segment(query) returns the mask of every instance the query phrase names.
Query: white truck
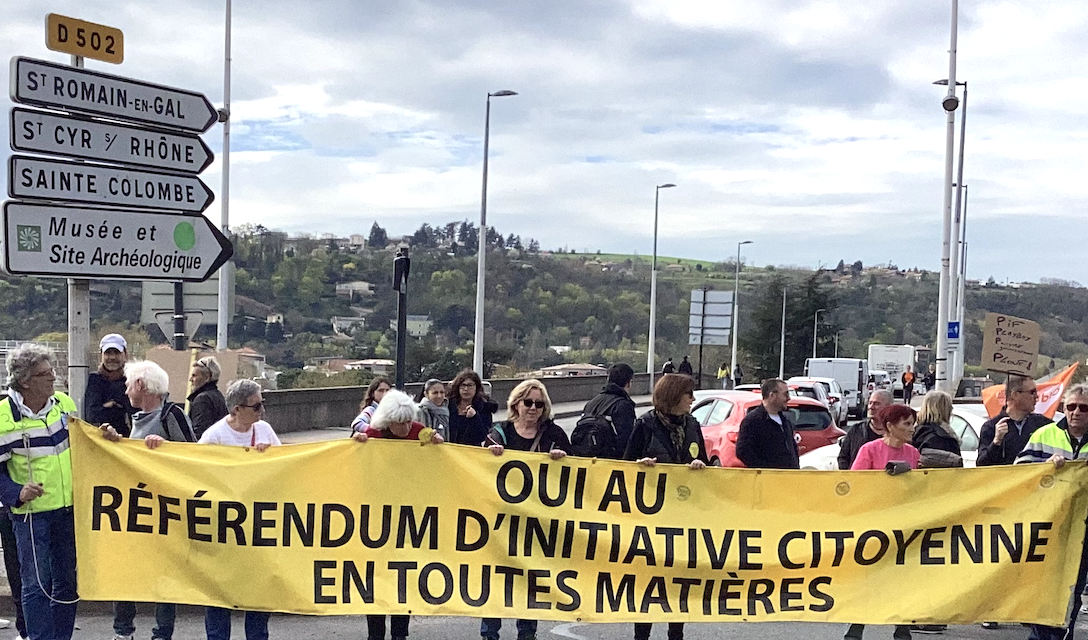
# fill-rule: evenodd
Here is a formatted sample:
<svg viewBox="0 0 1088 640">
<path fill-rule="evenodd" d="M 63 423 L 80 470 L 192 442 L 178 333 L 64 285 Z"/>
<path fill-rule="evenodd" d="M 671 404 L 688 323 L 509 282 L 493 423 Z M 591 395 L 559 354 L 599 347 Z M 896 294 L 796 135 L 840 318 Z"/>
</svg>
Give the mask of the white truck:
<svg viewBox="0 0 1088 640">
<path fill-rule="evenodd" d="M 873 344 L 868 347 L 868 360 L 870 368 L 886 371 L 891 378 L 893 394 L 902 395 L 902 376 L 909 364 L 912 368 L 919 383 L 925 372 L 920 373 L 914 369 L 917 365 L 916 356 L 916 347 L 909 345 L 893 345 Z"/>
<path fill-rule="evenodd" d="M 823 377 L 834 378 L 842 388 L 847 406 L 848 415 L 861 417 L 866 413 L 869 393 L 868 389 L 869 365 L 865 359 L 849 358 L 808 358 L 805 363 L 804 372 L 805 377 Z"/>
</svg>

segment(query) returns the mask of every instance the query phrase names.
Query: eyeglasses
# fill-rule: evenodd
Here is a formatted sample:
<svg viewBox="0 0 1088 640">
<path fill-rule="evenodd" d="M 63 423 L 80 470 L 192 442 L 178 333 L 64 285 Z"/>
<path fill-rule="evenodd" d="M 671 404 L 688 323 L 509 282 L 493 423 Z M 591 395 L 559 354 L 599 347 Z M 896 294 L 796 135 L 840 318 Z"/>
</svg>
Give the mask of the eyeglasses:
<svg viewBox="0 0 1088 640">
<path fill-rule="evenodd" d="M 55 369 L 49 369 L 49 370 L 34 374 L 31 375 L 31 377 L 36 378 L 40 378 L 55 377 L 56 375 Z"/>
<path fill-rule="evenodd" d="M 1082 413 L 1088 413 L 1088 404 L 1080 403 L 1067 403 L 1063 406 L 1066 413 L 1072 413 L 1074 409 L 1078 409 Z"/>
<path fill-rule="evenodd" d="M 1037 396 L 1038 395 L 1038 391 L 1037 387 L 1029 390 L 1021 390 L 1020 393 L 1023 393 L 1028 394 L 1033 396 Z"/>
<path fill-rule="evenodd" d="M 238 406 L 251 409 L 255 411 L 260 411 L 263 407 L 263 401 L 256 403 L 252 405 L 243 404 Z"/>
<path fill-rule="evenodd" d="M 535 401 L 527 398 L 522 400 L 523 407 L 530 408 L 535 407 L 539 409 L 545 409 L 546 405 L 545 401 L 539 400 Z"/>
</svg>

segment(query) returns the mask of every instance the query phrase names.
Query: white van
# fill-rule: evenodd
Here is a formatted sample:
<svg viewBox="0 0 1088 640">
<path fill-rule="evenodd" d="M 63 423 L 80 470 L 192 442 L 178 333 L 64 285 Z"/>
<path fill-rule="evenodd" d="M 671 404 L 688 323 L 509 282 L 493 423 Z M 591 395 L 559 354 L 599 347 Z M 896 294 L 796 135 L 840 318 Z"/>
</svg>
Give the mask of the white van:
<svg viewBox="0 0 1088 640">
<path fill-rule="evenodd" d="M 834 378 L 842 388 L 849 416 L 864 416 L 869 396 L 868 382 L 869 376 L 868 360 L 864 359 L 848 358 L 808 358 L 805 363 L 804 372 L 805 377 L 823 377 Z"/>
</svg>

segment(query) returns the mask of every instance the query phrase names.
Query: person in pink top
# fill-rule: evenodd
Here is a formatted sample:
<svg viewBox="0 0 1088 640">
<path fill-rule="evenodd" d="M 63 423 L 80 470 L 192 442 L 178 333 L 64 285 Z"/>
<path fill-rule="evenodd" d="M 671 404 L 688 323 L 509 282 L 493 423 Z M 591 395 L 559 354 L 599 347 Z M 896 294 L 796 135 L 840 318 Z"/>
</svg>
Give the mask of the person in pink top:
<svg viewBox="0 0 1088 640">
<path fill-rule="evenodd" d="M 861 447 L 850 470 L 884 470 L 888 462 L 906 462 L 911 469 L 917 469 L 920 458 L 920 452 L 910 444 L 915 427 L 916 415 L 913 409 L 903 404 L 895 404 L 882 408 L 876 419 L 885 426 L 885 434 L 880 438 L 867 443 Z"/>
</svg>

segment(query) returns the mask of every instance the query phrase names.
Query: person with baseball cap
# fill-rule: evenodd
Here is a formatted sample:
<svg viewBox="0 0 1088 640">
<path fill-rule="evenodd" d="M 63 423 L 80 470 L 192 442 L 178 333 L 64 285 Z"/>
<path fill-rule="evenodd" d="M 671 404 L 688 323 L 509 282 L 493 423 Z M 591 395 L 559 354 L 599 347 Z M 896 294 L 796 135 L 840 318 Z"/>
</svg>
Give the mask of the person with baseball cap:
<svg viewBox="0 0 1088 640">
<path fill-rule="evenodd" d="M 131 427 L 131 416 L 136 413 L 126 394 L 126 380 L 124 369 L 128 358 L 127 343 L 124 337 L 119 334 L 112 333 L 103 337 L 100 342 L 100 363 L 97 371 L 89 374 L 84 399 L 84 410 L 86 421 L 99 426 L 108 424 L 124 437 L 128 437 Z"/>
</svg>

